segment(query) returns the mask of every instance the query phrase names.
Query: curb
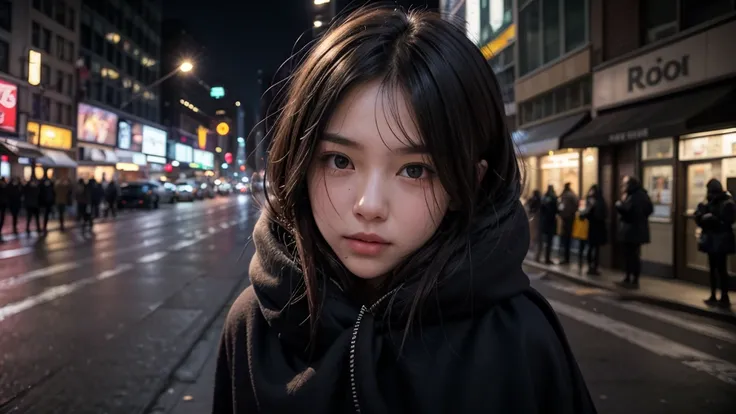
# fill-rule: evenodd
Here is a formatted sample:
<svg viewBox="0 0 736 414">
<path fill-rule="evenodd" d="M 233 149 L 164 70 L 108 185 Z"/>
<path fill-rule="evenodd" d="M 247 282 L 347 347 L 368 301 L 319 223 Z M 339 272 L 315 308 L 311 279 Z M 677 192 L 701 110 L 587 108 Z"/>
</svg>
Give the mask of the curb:
<svg viewBox="0 0 736 414">
<path fill-rule="evenodd" d="M 546 266 L 526 258 L 522 264 L 544 271 L 550 276 L 560 278 L 584 286 L 602 289 L 616 293 L 622 298 L 626 300 L 631 300 L 649 304 L 669 309 L 706 317 L 717 320 L 733 324 L 736 324 L 736 313 L 727 313 L 714 310 L 705 309 L 686 304 L 681 302 L 652 296 L 631 291 L 616 288 L 607 283 L 589 279 L 582 279 L 578 277 L 569 275 L 562 271 L 550 268 Z"/>
</svg>

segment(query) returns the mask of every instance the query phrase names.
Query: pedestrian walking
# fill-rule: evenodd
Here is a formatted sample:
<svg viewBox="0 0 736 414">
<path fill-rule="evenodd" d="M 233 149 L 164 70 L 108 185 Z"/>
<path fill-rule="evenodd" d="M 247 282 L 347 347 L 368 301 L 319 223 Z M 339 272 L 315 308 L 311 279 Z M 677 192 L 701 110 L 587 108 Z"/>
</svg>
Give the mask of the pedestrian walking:
<svg viewBox="0 0 736 414">
<path fill-rule="evenodd" d="M 542 208 L 542 196 L 540 190 L 534 190 L 531 197 L 527 201 L 526 206 L 528 215 L 530 220 L 531 236 L 531 241 L 530 246 L 536 246 L 535 256 L 537 261 L 540 261 L 541 255 L 543 249 L 542 224 L 542 218 L 541 214 Z"/>
<path fill-rule="evenodd" d="M 72 205 L 73 194 L 73 190 L 71 182 L 68 178 L 64 177 L 55 184 L 55 203 L 59 216 L 60 230 L 65 231 L 65 215 L 68 207 Z"/>
<path fill-rule="evenodd" d="M 23 185 L 18 177 L 11 177 L 11 179 L 7 190 L 8 206 L 12 219 L 12 227 L 14 235 L 18 235 L 18 221 L 22 203 L 23 189 Z"/>
<path fill-rule="evenodd" d="M 92 227 L 91 207 L 90 203 L 91 197 L 88 185 L 80 178 L 77 183 L 75 190 L 75 200 L 77 204 L 77 221 L 81 223 L 80 229 L 82 233 L 86 233 L 88 226 L 91 231 Z"/>
<path fill-rule="evenodd" d="M 222 337 L 215 380 L 213 413 L 480 413 L 595 413 L 595 408 L 554 309 L 532 287 L 522 268 L 530 237 L 529 223 L 520 199 L 521 181 L 514 143 L 505 121 L 504 106 L 493 69 L 465 33 L 440 15 L 418 10 L 407 12 L 394 5 L 361 9 L 319 39 L 292 76 L 270 145 L 265 187 L 273 194 L 255 226 L 253 238 L 256 251 L 249 269 L 250 284 L 229 311 Z"/>
<path fill-rule="evenodd" d="M 565 183 L 563 191 L 560 196 L 559 213 L 562 225 L 560 237 L 562 251 L 560 253 L 562 257 L 560 264 L 569 264 L 570 262 L 573 227 L 579 203 L 579 199 L 571 187 L 571 183 Z"/>
<path fill-rule="evenodd" d="M 736 219 L 736 204 L 731 194 L 725 191 L 720 181 L 712 178 L 707 184 L 707 193 L 706 200 L 698 205 L 694 215 L 696 224 L 700 227 L 701 231 L 698 241 L 698 249 L 708 255 L 711 295 L 705 302 L 709 306 L 720 306 L 726 308 L 730 308 L 729 289 L 729 276 L 727 262 L 728 256 L 736 253 L 736 240 L 732 227 Z M 721 291 L 720 302 L 715 296 L 719 286 Z"/>
<path fill-rule="evenodd" d="M 24 187 L 23 196 L 23 200 L 27 215 L 26 226 L 26 233 L 30 235 L 31 231 L 30 228 L 32 220 L 35 220 L 36 228 L 36 232 L 40 234 L 41 232 L 40 217 L 40 197 L 41 193 L 40 184 L 37 178 L 34 175 Z"/>
<path fill-rule="evenodd" d="M 592 185 L 587 194 L 585 208 L 581 214 L 581 218 L 588 221 L 587 252 L 588 275 L 597 276 L 601 274 L 598 270 L 599 264 L 600 247 L 608 243 L 608 231 L 606 225 L 606 218 L 608 214 L 607 207 L 601 191 L 598 185 Z"/>
<path fill-rule="evenodd" d="M 617 201 L 615 205 L 619 215 L 619 224 L 618 235 L 619 241 L 623 243 L 625 259 L 625 267 L 626 277 L 618 284 L 627 288 L 638 288 L 641 269 L 641 245 L 650 243 L 650 232 L 648 218 L 653 212 L 653 206 L 647 192 L 641 185 L 637 178 L 627 176 L 622 179 L 623 190 L 621 200 Z"/>
<path fill-rule="evenodd" d="M 52 215 L 55 204 L 55 189 L 53 181 L 46 176 L 40 181 L 39 207 L 40 206 L 43 217 L 43 223 L 42 230 L 45 235 L 48 231 L 48 222 L 51 215 Z"/>
<path fill-rule="evenodd" d="M 119 188 L 117 184 L 114 179 L 109 182 L 105 188 L 105 197 L 106 207 L 104 212 L 104 216 L 106 219 L 109 215 L 115 218 L 117 214 L 117 205 L 119 194 Z"/>
<path fill-rule="evenodd" d="M 553 264 L 551 258 L 551 254 L 554 238 L 557 232 L 558 197 L 553 186 L 549 185 L 545 194 L 542 200 L 540 216 L 541 218 L 541 230 L 544 246 L 545 264 L 549 265 Z M 537 257 L 537 261 L 539 261 L 539 257 Z"/>
</svg>

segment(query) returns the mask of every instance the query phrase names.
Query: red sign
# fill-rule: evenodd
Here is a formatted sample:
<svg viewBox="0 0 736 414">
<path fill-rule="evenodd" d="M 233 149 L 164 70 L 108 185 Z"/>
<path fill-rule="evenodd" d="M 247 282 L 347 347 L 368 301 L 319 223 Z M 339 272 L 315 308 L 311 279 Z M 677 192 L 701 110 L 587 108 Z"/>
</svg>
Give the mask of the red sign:
<svg viewBox="0 0 736 414">
<path fill-rule="evenodd" d="M 15 133 L 17 129 L 17 96 L 18 92 L 17 87 L 15 84 L 0 80 L 0 130 Z"/>
<path fill-rule="evenodd" d="M 224 158 L 226 163 L 228 164 L 232 164 L 233 160 L 233 156 L 232 153 L 229 152 L 225 154 Z"/>
</svg>

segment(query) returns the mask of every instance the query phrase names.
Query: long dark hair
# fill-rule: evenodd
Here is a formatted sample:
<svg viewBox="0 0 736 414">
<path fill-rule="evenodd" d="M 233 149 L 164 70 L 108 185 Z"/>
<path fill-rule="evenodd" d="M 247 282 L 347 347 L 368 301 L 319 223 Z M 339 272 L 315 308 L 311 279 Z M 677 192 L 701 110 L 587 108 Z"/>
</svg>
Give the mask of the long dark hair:
<svg viewBox="0 0 736 414">
<path fill-rule="evenodd" d="M 467 250 L 471 221 L 478 209 L 512 186 L 520 186 L 520 173 L 513 143 L 505 121 L 503 101 L 496 78 L 479 49 L 467 38 L 461 28 L 441 18 L 438 14 L 415 10 L 407 12 L 394 6 L 372 6 L 359 9 L 331 28 L 314 46 L 290 79 L 284 101 L 273 129 L 266 178 L 270 185 L 266 200 L 267 213 L 291 235 L 293 251 L 303 272 L 304 285 L 295 297 L 307 297 L 313 335 L 322 303 L 320 293 L 328 275 L 345 287 L 354 286 L 355 280 L 340 262 L 322 237 L 314 220 L 307 191 L 307 172 L 314 153 L 332 113 L 348 90 L 370 81 L 381 81 L 383 87 L 403 93 L 411 107 L 416 125 L 435 166 L 438 177 L 451 199 L 451 207 L 434 236 L 418 251 L 395 269 L 383 289 L 387 291 L 410 278 L 417 278 L 416 291 L 408 315 L 409 325 L 457 252 Z M 489 170 L 479 182 L 477 164 L 481 160 L 487 160 Z"/>
</svg>

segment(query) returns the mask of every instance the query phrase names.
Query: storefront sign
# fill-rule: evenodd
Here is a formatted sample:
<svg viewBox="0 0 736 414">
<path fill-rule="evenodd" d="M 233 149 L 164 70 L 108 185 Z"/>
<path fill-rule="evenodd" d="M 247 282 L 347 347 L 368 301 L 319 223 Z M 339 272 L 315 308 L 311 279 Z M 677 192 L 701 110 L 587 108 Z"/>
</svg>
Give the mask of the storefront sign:
<svg viewBox="0 0 736 414">
<path fill-rule="evenodd" d="M 189 163 L 193 162 L 193 148 L 189 146 L 179 143 L 174 143 L 174 159 L 182 163 Z"/>
<path fill-rule="evenodd" d="M 147 160 L 146 155 L 141 153 L 123 150 L 117 150 L 115 152 L 119 162 L 126 163 L 130 163 L 142 166 L 144 166 L 147 164 Z"/>
<path fill-rule="evenodd" d="M 149 155 L 147 155 L 147 159 L 148 163 L 159 164 L 166 164 L 166 158 L 164 157 Z"/>
<path fill-rule="evenodd" d="M 159 157 L 164 157 L 166 156 L 167 132 L 147 125 L 143 125 L 142 132 L 142 153 Z"/>
<path fill-rule="evenodd" d="M 198 147 L 201 149 L 205 149 L 207 145 L 207 137 L 209 130 L 206 128 L 200 125 L 197 129 Z"/>
<path fill-rule="evenodd" d="M 78 139 L 82 141 L 111 146 L 115 146 L 117 142 L 117 138 L 118 116 L 111 112 L 83 103 L 78 103 L 78 124 L 77 129 Z"/>
<path fill-rule="evenodd" d="M 594 84 L 593 105 L 597 110 L 655 96 L 707 82 L 721 79 L 736 73 L 736 59 L 732 59 L 733 51 L 733 33 L 736 33 L 736 20 L 696 35 L 594 73 Z"/>
<path fill-rule="evenodd" d="M 17 85 L 0 79 L 0 131 L 15 133 L 17 129 L 17 102 L 18 90 Z"/>
<path fill-rule="evenodd" d="M 620 143 L 632 140 L 640 140 L 645 139 L 649 137 L 649 128 L 642 128 L 640 129 L 632 130 L 624 132 L 609 135 L 609 143 Z"/>
<path fill-rule="evenodd" d="M 122 149 L 129 150 L 135 152 L 140 152 L 142 149 L 143 136 L 142 138 L 142 125 L 143 124 L 121 120 L 118 124 L 118 147 Z"/>
<path fill-rule="evenodd" d="M 27 122 L 27 133 L 29 137 L 28 141 L 35 145 L 39 145 L 43 147 L 67 150 L 72 148 L 72 131 L 68 129 L 47 125 L 40 125 L 35 122 Z"/>
</svg>

